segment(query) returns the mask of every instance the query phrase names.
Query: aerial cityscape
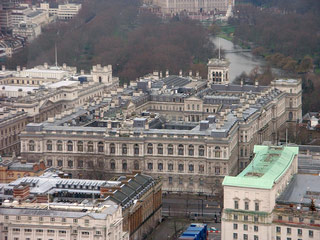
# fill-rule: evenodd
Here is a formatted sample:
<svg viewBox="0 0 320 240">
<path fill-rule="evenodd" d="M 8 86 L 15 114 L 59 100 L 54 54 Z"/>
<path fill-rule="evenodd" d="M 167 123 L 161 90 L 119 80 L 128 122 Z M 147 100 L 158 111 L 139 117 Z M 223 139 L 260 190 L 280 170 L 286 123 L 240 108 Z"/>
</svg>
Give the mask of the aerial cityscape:
<svg viewBox="0 0 320 240">
<path fill-rule="evenodd" d="M 308 0 L 56 0 L 0 0 L 0 240 L 261 240 L 320 240 L 320 164 L 320 2 Z"/>
</svg>

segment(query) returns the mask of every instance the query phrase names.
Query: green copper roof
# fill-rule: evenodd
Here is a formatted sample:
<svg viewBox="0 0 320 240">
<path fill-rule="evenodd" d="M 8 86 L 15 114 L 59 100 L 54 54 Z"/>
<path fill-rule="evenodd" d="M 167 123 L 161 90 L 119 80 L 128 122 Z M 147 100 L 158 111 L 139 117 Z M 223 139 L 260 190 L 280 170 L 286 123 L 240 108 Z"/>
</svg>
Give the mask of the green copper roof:
<svg viewBox="0 0 320 240">
<path fill-rule="evenodd" d="M 232 186 L 254 188 L 267 189 L 271 189 L 273 185 L 286 171 L 290 166 L 296 154 L 298 154 L 299 148 L 297 147 L 267 146 L 261 146 L 255 145 L 254 150 L 255 156 L 251 163 L 236 177 L 228 176 L 225 177 L 223 183 L 224 186 Z"/>
</svg>

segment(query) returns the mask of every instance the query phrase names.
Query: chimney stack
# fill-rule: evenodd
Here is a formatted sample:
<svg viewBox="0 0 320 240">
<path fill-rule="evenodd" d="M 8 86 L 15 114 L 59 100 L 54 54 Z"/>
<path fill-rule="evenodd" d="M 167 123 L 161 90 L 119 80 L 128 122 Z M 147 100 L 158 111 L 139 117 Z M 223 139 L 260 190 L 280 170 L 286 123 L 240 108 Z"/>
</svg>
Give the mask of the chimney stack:
<svg viewBox="0 0 320 240">
<path fill-rule="evenodd" d="M 169 77 L 169 70 L 167 68 L 166 73 L 166 77 Z"/>
<path fill-rule="evenodd" d="M 181 78 L 183 73 L 181 69 L 179 72 L 179 75 Z"/>
</svg>

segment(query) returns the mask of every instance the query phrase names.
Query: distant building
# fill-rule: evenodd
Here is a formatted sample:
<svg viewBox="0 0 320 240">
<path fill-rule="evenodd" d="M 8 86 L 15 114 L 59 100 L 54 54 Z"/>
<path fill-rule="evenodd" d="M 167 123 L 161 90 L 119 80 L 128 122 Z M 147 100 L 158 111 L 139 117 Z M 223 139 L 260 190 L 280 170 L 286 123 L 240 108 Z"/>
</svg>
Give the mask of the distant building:
<svg viewBox="0 0 320 240">
<path fill-rule="evenodd" d="M 43 174 L 46 168 L 44 162 L 42 161 L 39 163 L 26 163 L 26 161 L 12 160 L 0 160 L 0 183 L 9 183 L 18 179 L 22 177 L 31 176 L 39 176 Z"/>
<path fill-rule="evenodd" d="M 292 217 L 292 222 L 285 217 L 278 218 L 277 210 L 279 212 L 277 202 L 285 191 L 292 192 L 290 185 L 298 171 L 298 147 L 264 146 L 255 146 L 254 151 L 255 156 L 250 164 L 236 177 L 226 176 L 222 184 L 224 189 L 224 207 L 222 219 L 222 240 L 239 239 L 246 240 L 250 239 L 255 240 L 299 239 L 299 231 L 292 229 L 290 225 L 297 220 L 294 213 L 287 210 L 284 214 Z M 306 235 L 302 236 L 302 227 L 304 232 L 309 231 L 304 228 L 314 228 L 303 224 L 305 223 L 303 219 L 300 226 L 296 226 L 301 230 L 301 239 L 313 239 Z M 319 231 L 314 231 L 314 239 L 320 239 Z M 293 188 L 300 188 L 295 183 Z M 282 230 L 278 225 L 283 225 Z M 285 222 L 280 221 L 285 220 Z"/>
<path fill-rule="evenodd" d="M 223 1 L 217 0 L 203 0 L 205 1 L 197 0 L 186 1 L 182 0 L 153 0 L 152 3 L 161 7 L 161 10 L 163 14 L 178 14 L 183 12 L 190 13 L 205 13 L 222 12 L 226 13 L 228 9 L 228 5 L 231 4 L 234 6 L 234 0 L 221 0 Z M 151 2 L 148 0 L 147 3 Z"/>
<path fill-rule="evenodd" d="M 81 4 L 70 3 L 66 4 L 59 4 L 58 6 L 54 7 L 50 6 L 50 4 L 48 3 L 40 3 L 40 9 L 46 10 L 51 16 L 54 16 L 58 18 L 58 19 L 65 20 L 71 19 L 76 15 L 78 14 L 82 6 Z"/>
</svg>

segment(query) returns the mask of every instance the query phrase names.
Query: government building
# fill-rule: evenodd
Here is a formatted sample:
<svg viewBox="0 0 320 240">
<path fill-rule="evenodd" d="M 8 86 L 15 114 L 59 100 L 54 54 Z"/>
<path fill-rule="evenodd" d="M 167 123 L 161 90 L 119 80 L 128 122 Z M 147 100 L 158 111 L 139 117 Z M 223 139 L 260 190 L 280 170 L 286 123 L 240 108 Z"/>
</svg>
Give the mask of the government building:
<svg viewBox="0 0 320 240">
<path fill-rule="evenodd" d="M 60 168 L 74 177 L 92 177 L 97 171 L 109 175 L 125 174 L 133 170 L 140 170 L 154 177 L 163 179 L 163 191 L 213 195 L 217 194 L 224 176 L 235 176 L 249 164 L 253 156 L 254 145 L 269 141 L 275 144 L 285 139 L 285 131 L 289 124 L 301 119 L 301 81 L 294 79 L 280 79 L 272 81 L 271 86 L 260 86 L 257 82 L 253 85 L 235 85 L 229 83 L 228 63 L 210 59 L 208 66 L 208 80 L 200 79 L 198 72 L 194 75 L 191 70 L 186 77 L 181 71 L 178 75 L 170 75 L 168 70 L 163 75 L 157 71 L 121 87 L 107 88 L 91 98 L 87 96 L 75 98 L 69 103 L 74 107 L 55 116 L 48 116 L 47 121 L 28 124 L 20 136 L 22 157 L 31 162 L 45 161 L 47 166 Z M 99 86 L 99 82 L 108 78 L 94 78 L 89 91 Z"/>
</svg>

